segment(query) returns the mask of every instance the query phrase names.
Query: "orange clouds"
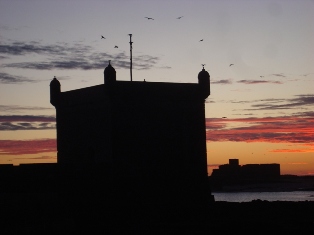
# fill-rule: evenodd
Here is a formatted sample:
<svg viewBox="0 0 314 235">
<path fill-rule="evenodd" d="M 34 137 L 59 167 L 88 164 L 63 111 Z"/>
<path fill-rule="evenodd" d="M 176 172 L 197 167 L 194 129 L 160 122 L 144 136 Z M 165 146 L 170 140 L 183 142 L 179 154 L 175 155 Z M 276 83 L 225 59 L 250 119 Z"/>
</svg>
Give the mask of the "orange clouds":
<svg viewBox="0 0 314 235">
<path fill-rule="evenodd" d="M 313 148 L 301 149 L 277 149 L 269 151 L 269 152 L 282 153 L 307 153 L 314 152 L 314 146 Z"/>
<path fill-rule="evenodd" d="M 253 142 L 282 143 L 303 144 L 299 148 L 294 145 L 291 147 L 270 150 L 269 152 L 278 153 L 309 153 L 314 152 L 314 113 L 308 113 L 303 116 L 298 115 L 292 116 L 275 117 L 253 118 L 236 118 L 232 119 L 226 118 L 206 118 L 206 133 L 207 141 L 224 142 L 224 141 L 245 142 Z M 0 155 L 13 155 L 34 154 L 50 152 L 56 152 L 56 139 L 36 139 L 34 140 L 0 140 Z M 47 117 L 23 116 L 23 118 L 16 116 L 6 117 L 6 120 L 3 116 L 1 120 L 4 123 L 9 121 L 14 122 L 18 122 L 20 121 L 32 123 L 40 121 L 40 122 L 53 123 L 54 117 Z M 34 128 L 27 128 L 31 130 Z"/>
<path fill-rule="evenodd" d="M 309 163 L 303 162 L 292 162 L 290 163 L 286 163 L 284 164 L 293 165 L 305 165 Z"/>
</svg>

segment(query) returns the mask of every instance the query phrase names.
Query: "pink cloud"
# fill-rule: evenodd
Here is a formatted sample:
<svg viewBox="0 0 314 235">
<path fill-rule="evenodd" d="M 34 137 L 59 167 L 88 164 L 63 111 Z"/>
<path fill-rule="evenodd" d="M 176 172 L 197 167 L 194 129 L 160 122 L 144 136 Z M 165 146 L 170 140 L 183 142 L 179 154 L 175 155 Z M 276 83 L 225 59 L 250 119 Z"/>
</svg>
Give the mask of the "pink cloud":
<svg viewBox="0 0 314 235">
<path fill-rule="evenodd" d="M 36 140 L 0 140 L 0 155 L 16 155 L 31 154 L 35 154 L 49 152 L 56 152 L 56 139 L 38 139 Z"/>
<path fill-rule="evenodd" d="M 283 143 L 314 143 L 314 117 L 290 116 L 285 116 L 283 117 L 248 118 L 225 119 L 209 118 L 206 119 L 206 134 L 208 141 L 225 141 L 248 142 L 260 142 Z"/>
</svg>

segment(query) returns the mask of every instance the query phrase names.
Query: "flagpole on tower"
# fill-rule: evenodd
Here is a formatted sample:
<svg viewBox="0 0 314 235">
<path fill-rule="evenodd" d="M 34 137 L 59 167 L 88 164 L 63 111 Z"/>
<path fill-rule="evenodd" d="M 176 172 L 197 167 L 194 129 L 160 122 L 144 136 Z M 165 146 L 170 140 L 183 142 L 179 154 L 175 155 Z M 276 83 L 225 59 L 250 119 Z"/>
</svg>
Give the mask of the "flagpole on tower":
<svg viewBox="0 0 314 235">
<path fill-rule="evenodd" d="M 131 39 L 132 35 L 133 34 L 129 34 L 130 38 L 130 43 L 129 41 L 130 45 L 130 76 L 132 82 L 132 43 L 133 43 Z"/>
</svg>

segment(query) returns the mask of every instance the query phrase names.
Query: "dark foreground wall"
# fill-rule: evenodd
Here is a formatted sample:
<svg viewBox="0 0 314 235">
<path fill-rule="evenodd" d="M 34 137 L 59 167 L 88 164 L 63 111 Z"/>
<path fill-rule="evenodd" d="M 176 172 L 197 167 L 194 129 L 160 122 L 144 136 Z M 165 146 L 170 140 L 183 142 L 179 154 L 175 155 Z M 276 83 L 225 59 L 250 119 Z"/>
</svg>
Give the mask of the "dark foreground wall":
<svg viewBox="0 0 314 235">
<path fill-rule="evenodd" d="M 35 229 L 44 233 L 54 231 L 58 234 L 64 230 L 67 234 L 72 234 L 73 231 L 77 232 L 86 227 L 91 231 L 109 229 L 128 229 L 129 227 L 150 225 L 155 226 L 177 223 L 184 224 L 193 221 L 198 223 L 207 218 L 207 214 L 210 212 L 211 198 L 208 181 L 203 181 L 198 178 L 194 179 L 189 175 L 172 174 L 174 175 L 153 174 L 136 168 L 136 174 L 129 170 L 118 167 L 108 166 L 100 164 L 94 165 L 90 164 L 84 165 L 60 165 L 56 164 L 38 165 L 31 164 L 16 167 L 10 166 L 2 167 L 1 175 L 0 200 L 1 216 L 0 221 L 9 226 L 0 227 L 0 231 L 5 228 L 10 232 L 13 228 L 14 234 L 22 232 L 27 234 Z"/>
<path fill-rule="evenodd" d="M 106 206 L 98 197 L 89 199 L 87 195 L 80 195 L 68 194 L 68 199 L 64 201 L 64 195 L 41 193 L 34 194 L 0 194 L 1 234 L 33 234 L 37 232 L 41 234 L 76 234 L 80 233 L 91 234 L 170 234 L 285 234 L 314 234 L 314 202 L 275 202 L 257 201 L 242 203 L 216 202 L 212 205 L 209 213 L 188 214 L 184 208 L 173 211 L 166 207 L 160 207 L 160 215 L 155 209 L 154 213 L 138 208 L 131 209 L 126 207 L 114 208 Z"/>
<path fill-rule="evenodd" d="M 128 207 L 132 205 L 137 208 L 148 208 L 152 211 L 161 207 L 173 208 L 174 210 L 183 206 L 203 210 L 213 199 L 211 193 L 208 179 L 203 177 L 198 177 L 188 174 L 180 174 L 176 171 L 171 174 L 161 174 L 164 172 L 152 172 L 148 169 L 136 168 L 125 168 L 118 165 L 111 166 L 100 164 L 73 164 L 69 165 L 49 164 L 28 164 L 17 166 L 8 165 L 0 167 L 0 193 L 26 194 L 56 194 L 63 200 L 83 200 L 89 203 L 89 200 L 97 200 L 106 207 Z M 73 194 L 69 199 L 67 195 Z"/>
</svg>

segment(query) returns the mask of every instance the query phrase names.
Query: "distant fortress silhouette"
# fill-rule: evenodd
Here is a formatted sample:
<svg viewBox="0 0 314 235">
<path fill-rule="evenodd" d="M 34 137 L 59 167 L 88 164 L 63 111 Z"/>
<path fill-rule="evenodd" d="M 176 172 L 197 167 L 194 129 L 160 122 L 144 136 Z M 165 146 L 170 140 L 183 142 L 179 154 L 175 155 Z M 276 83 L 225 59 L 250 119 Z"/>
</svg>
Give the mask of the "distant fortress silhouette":
<svg viewBox="0 0 314 235">
<path fill-rule="evenodd" d="M 276 163 L 266 164 L 253 164 L 239 165 L 239 159 L 229 159 L 229 164 L 226 164 L 220 165 L 218 169 L 214 169 L 211 175 L 212 177 L 217 178 L 228 178 L 232 180 L 250 180 L 254 181 L 259 180 L 264 180 L 279 179 L 280 175 L 280 164 Z"/>
<path fill-rule="evenodd" d="M 276 163 L 266 164 L 253 164 L 239 165 L 239 159 L 229 159 L 229 164 L 220 165 L 218 169 L 214 169 L 210 177 L 211 185 L 211 189 L 215 191 L 217 190 L 221 190 L 227 185 L 233 185 L 231 186 L 240 185 L 244 185 L 253 184 L 257 185 L 263 183 L 272 183 L 279 182 L 281 178 L 280 169 L 280 164 Z"/>
<path fill-rule="evenodd" d="M 62 92 L 60 83 L 55 76 L 50 84 L 50 102 L 56 108 L 57 140 L 57 164 L 24 164 L 16 167 L 6 188 L 16 192 L 50 192 L 75 193 L 75 195 L 85 195 L 89 193 L 95 193 L 94 199 L 100 197 L 102 202 L 116 208 L 120 207 L 144 208 L 155 211 L 165 207 L 165 210 L 182 211 L 184 207 L 190 212 L 198 213 L 207 209 L 214 200 L 209 183 L 207 169 L 206 136 L 205 119 L 205 100 L 210 94 L 210 74 L 203 68 L 197 75 L 198 83 L 180 83 L 133 81 L 118 81 L 116 71 L 110 62 L 104 71 L 104 84 L 70 91 Z"/>
</svg>

